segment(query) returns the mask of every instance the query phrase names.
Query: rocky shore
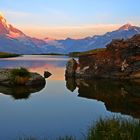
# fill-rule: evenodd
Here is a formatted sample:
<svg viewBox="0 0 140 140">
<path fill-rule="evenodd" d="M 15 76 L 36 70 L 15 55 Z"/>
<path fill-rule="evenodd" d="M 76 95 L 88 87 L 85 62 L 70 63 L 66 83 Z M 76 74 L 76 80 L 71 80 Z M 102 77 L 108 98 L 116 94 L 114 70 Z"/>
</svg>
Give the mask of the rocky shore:
<svg viewBox="0 0 140 140">
<path fill-rule="evenodd" d="M 79 57 L 79 61 L 78 62 L 74 59 L 69 60 L 66 67 L 66 74 L 65 72 L 66 77 L 85 78 L 102 78 L 121 79 L 139 79 L 140 77 L 140 35 L 136 35 L 131 38 L 126 40 L 114 40 L 109 44 L 107 45 L 105 50 L 103 50 L 90 54 L 84 55 Z"/>
</svg>

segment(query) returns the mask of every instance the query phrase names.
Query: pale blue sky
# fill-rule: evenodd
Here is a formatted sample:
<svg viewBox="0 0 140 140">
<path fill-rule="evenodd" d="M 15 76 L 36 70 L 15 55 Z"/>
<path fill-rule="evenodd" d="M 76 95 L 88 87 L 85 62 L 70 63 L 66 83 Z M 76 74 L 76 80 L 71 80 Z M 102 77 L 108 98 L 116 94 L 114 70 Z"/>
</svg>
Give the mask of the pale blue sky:
<svg viewBox="0 0 140 140">
<path fill-rule="evenodd" d="M 40 37 L 50 36 L 58 37 L 60 33 L 60 38 L 68 36 L 72 37 L 78 37 L 78 32 L 81 37 L 86 35 L 99 34 L 103 33 L 106 31 L 114 29 L 123 24 L 130 22 L 136 25 L 140 25 L 140 10 L 139 6 L 140 4 L 140 0 L 22 0 L 24 1 L 18 0 L 0 0 L 0 10 L 4 15 L 9 22 L 20 28 L 27 33 L 31 34 L 31 30 L 34 30 L 33 35 L 40 35 Z M 91 28 L 93 30 L 91 33 Z M 74 36 L 74 31 L 76 35 Z M 39 32 L 40 29 L 40 34 Z"/>
</svg>

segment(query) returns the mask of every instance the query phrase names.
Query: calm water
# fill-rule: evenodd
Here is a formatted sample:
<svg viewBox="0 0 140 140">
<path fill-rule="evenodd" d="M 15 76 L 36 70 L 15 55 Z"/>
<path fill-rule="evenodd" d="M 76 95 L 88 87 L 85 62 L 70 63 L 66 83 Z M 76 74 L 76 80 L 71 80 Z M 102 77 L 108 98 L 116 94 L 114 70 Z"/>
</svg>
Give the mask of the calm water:
<svg viewBox="0 0 140 140">
<path fill-rule="evenodd" d="M 29 89 L 25 87 L 17 87 L 11 88 L 0 86 L 0 140 L 12 140 L 21 136 L 32 136 L 42 138 L 47 137 L 53 139 L 58 136 L 73 135 L 79 139 L 80 139 L 83 134 L 85 134 L 88 127 L 101 117 L 103 118 L 110 117 L 116 115 L 123 117 L 129 117 L 140 118 L 140 112 L 139 108 L 140 102 L 140 87 L 138 82 L 133 83 L 129 82 L 126 83 L 122 82 L 102 80 L 96 81 L 79 80 L 69 79 L 65 80 L 64 74 L 65 68 L 66 63 L 69 58 L 62 56 L 31 56 L 26 56 L 7 59 L 0 59 L 0 68 L 7 68 L 20 67 L 20 66 L 28 68 L 30 71 L 37 72 L 43 74 L 44 70 L 48 69 L 52 74 L 52 76 L 46 80 L 46 85 L 45 87 Z"/>
</svg>

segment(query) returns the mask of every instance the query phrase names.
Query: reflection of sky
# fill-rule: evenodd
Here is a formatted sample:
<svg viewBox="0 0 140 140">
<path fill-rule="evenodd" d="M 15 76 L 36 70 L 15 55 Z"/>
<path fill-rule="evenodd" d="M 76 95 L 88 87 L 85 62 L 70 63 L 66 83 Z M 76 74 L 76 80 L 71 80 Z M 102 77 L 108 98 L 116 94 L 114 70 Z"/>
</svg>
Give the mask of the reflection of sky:
<svg viewBox="0 0 140 140">
<path fill-rule="evenodd" d="M 0 127 L 0 134 L 0 138 L 5 138 L 8 140 L 13 139 L 17 136 L 21 135 L 36 136 L 42 137 L 47 136 L 50 138 L 56 137 L 62 135 L 74 135 L 80 138 L 81 133 L 85 133 L 87 128 L 92 122 L 96 120 L 100 117 L 104 117 L 112 115 L 107 110 L 102 102 L 98 102 L 94 100 L 89 100 L 77 97 L 77 92 L 72 93 L 68 91 L 64 85 L 63 81 L 48 81 L 45 89 L 40 92 L 39 94 L 31 95 L 32 96 L 29 100 L 15 101 L 14 102 L 6 96 L 0 97 L 0 122 L 2 127 Z"/>
<path fill-rule="evenodd" d="M 49 78 L 55 80 L 60 80 L 64 79 L 64 71 L 65 65 L 68 59 L 69 58 L 62 56 L 64 57 L 60 56 L 43 56 L 45 55 L 39 56 L 33 56 L 31 57 L 30 55 L 28 56 L 14 58 L 2 59 L 0 61 L 0 68 L 6 68 L 21 67 L 25 67 L 29 69 L 29 70 L 33 72 L 37 72 L 41 74 L 42 76 L 45 70 L 47 70 L 51 72 L 52 74 L 53 75 Z"/>
<path fill-rule="evenodd" d="M 56 57 L 55 60 L 50 58 L 48 59 L 43 56 L 39 59 L 38 56 L 33 56 L 32 60 L 27 60 L 27 57 L 10 59 L 0 60 L 0 67 L 12 67 L 25 66 L 29 68 L 30 70 L 34 71 L 41 72 L 48 68 L 53 75 L 47 80 L 47 84 L 43 90 L 36 94 L 31 94 L 31 97 L 27 100 L 20 100 L 16 101 L 10 96 L 0 95 L 0 115 L 0 140 L 9 140 L 17 138 L 19 136 L 37 136 L 43 138 L 47 136 L 53 139 L 54 137 L 68 135 L 75 135 L 80 139 L 81 134 L 85 133 L 87 128 L 95 121 L 101 117 L 104 117 L 114 115 L 113 113 L 107 111 L 103 102 L 101 102 L 94 100 L 90 100 L 82 98 L 77 97 L 78 94 L 76 89 L 72 94 L 70 91 L 68 91 L 65 85 L 64 76 L 64 67 L 66 63 L 66 60 L 60 57 Z"/>
</svg>

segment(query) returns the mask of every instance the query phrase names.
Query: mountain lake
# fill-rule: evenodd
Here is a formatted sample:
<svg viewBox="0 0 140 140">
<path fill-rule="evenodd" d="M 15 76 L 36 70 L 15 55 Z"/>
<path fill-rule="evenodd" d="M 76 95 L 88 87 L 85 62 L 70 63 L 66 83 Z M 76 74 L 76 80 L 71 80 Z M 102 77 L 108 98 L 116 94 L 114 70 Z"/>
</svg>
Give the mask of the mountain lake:
<svg viewBox="0 0 140 140">
<path fill-rule="evenodd" d="M 66 56 L 36 55 L 24 55 L 20 57 L 0 59 L 0 68 L 6 68 L 25 67 L 30 71 L 39 73 L 43 76 L 44 71 L 47 70 L 52 73 L 52 76 L 46 79 L 46 85 L 42 89 L 34 90 L 31 92 L 27 89 L 21 87 L 17 87 L 9 88 L 4 86 L 0 86 L 0 140 L 13 140 L 22 137 L 31 136 L 43 139 L 43 138 L 54 139 L 60 136 L 67 136 L 65 135 L 74 136 L 80 140 L 83 135 L 86 134 L 88 128 L 98 120 L 101 118 L 107 118 L 111 117 L 116 116 L 124 118 L 140 118 L 140 112 L 139 108 L 140 102 L 140 87 L 136 81 L 136 83 L 115 81 L 107 80 L 85 80 L 65 79 L 65 71 L 66 63 L 70 58 Z M 22 96 L 20 95 L 22 92 Z"/>
</svg>

